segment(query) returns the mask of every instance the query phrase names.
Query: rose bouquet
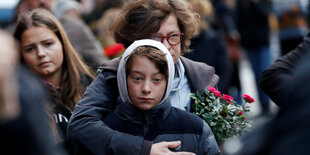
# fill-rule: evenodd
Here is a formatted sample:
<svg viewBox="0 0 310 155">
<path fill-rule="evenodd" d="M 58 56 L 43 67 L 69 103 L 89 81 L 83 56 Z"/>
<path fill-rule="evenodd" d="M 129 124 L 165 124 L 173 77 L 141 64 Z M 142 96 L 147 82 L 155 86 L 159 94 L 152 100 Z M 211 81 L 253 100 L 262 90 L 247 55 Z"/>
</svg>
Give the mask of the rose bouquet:
<svg viewBox="0 0 310 155">
<path fill-rule="evenodd" d="M 248 95 L 243 95 L 244 102 L 243 104 L 239 104 L 235 102 L 233 97 L 225 94 L 221 94 L 221 92 L 217 90 L 213 87 L 209 87 L 205 92 L 205 95 L 201 95 L 198 91 L 196 94 L 191 94 L 191 97 L 195 100 L 195 104 L 192 104 L 191 109 L 192 112 L 207 122 L 213 132 L 218 144 L 221 146 L 225 139 L 233 136 L 240 135 L 245 131 L 246 127 L 251 127 L 251 121 L 247 119 L 245 113 L 250 111 L 249 103 L 254 102 L 254 99 Z"/>
</svg>

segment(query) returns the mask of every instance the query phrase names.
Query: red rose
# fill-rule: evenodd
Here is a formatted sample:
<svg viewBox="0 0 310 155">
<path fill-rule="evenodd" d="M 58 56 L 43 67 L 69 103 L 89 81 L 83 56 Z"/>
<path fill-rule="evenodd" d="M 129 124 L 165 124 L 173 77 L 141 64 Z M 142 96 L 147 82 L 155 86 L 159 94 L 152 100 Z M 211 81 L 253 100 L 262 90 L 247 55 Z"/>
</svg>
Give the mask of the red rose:
<svg viewBox="0 0 310 155">
<path fill-rule="evenodd" d="M 219 91 L 215 91 L 214 94 L 216 97 L 221 97 L 221 92 Z"/>
<path fill-rule="evenodd" d="M 217 90 L 215 89 L 217 88 L 211 87 L 210 87 L 207 89 L 217 97 L 221 97 L 221 92 Z"/>
<path fill-rule="evenodd" d="M 250 96 L 246 94 L 242 95 L 242 97 L 243 97 L 245 101 L 251 103 L 256 101 Z"/>
<path fill-rule="evenodd" d="M 231 104 L 231 100 L 234 100 L 234 98 L 228 95 L 225 94 L 224 93 L 222 98 L 226 101 Z"/>
<path fill-rule="evenodd" d="M 213 93 L 217 91 L 216 88 L 212 87 L 209 87 L 208 90 Z"/>
<path fill-rule="evenodd" d="M 242 111 L 238 111 L 238 115 L 242 115 L 244 113 Z"/>
</svg>

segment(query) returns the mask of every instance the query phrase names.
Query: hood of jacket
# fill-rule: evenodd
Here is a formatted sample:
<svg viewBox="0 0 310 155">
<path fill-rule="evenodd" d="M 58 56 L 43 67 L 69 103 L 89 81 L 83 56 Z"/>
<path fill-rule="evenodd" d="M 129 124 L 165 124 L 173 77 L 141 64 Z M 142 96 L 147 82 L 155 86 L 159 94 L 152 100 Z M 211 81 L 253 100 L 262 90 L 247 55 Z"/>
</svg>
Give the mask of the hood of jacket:
<svg viewBox="0 0 310 155">
<path fill-rule="evenodd" d="M 190 85 L 192 92 L 194 92 L 198 90 L 202 92 L 206 89 L 211 86 L 216 86 L 217 82 L 219 81 L 219 77 L 215 74 L 215 71 L 213 67 L 206 64 L 205 63 L 197 62 L 181 56 L 180 59 L 185 69 L 185 73 L 190 83 Z M 107 71 L 117 72 L 117 68 L 120 61 L 120 57 L 107 61 L 104 61 L 100 67 L 98 67 L 98 72 Z"/>
<path fill-rule="evenodd" d="M 169 52 L 167 48 L 161 43 L 160 42 L 149 39 L 144 39 L 133 42 L 129 47 L 128 47 L 122 56 L 119 63 L 117 71 L 117 79 L 120 96 L 122 102 L 131 103 L 132 103 L 129 97 L 128 89 L 127 88 L 126 71 L 125 66 L 127 62 L 128 58 L 129 55 L 137 48 L 141 46 L 150 46 L 158 49 L 164 53 L 168 62 L 168 70 L 169 74 L 167 82 L 166 90 L 163 98 L 159 104 L 163 103 L 164 101 L 168 99 L 171 89 L 175 71 L 174 64 L 172 57 Z"/>
</svg>

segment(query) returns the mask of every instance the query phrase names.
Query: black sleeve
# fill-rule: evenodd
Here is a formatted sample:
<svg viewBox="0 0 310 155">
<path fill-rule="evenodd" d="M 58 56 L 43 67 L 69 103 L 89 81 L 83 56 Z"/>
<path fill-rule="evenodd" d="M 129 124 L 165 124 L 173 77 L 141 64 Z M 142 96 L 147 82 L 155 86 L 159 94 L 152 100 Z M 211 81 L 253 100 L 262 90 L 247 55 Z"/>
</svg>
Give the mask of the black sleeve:
<svg viewBox="0 0 310 155">
<path fill-rule="evenodd" d="M 80 101 L 76 106 L 72 116 L 69 121 L 67 133 L 68 139 L 76 151 L 77 154 L 95 154 L 99 155 L 108 154 L 124 154 L 124 152 L 128 154 L 139 154 L 143 142 L 143 138 L 126 134 L 113 130 L 102 121 L 102 117 L 110 111 L 114 110 L 117 102 L 118 92 L 117 87 L 116 74 L 112 75 L 105 72 L 101 72 L 97 77 L 87 88 L 84 95 Z"/>
<path fill-rule="evenodd" d="M 303 42 L 295 49 L 282 57 L 278 59 L 265 71 L 263 73 L 260 80 L 260 85 L 263 90 L 278 106 L 282 107 L 286 105 L 286 100 L 292 86 L 291 86 L 293 78 L 296 68 L 297 64 L 309 53 L 310 53 L 310 33 L 307 33 L 309 34 L 305 37 Z"/>
<path fill-rule="evenodd" d="M 67 155 L 63 147 L 56 144 L 52 135 L 52 131 L 51 131 L 48 118 L 46 114 L 46 107 L 45 107 L 47 103 L 45 91 L 42 83 L 38 81 L 42 81 L 35 76 L 26 68 L 21 65 L 18 71 L 19 101 L 21 109 L 20 114 L 15 118 L 11 120 L 4 122 L 0 122 L 0 132 L 1 154 L 8 154 L 41 155 Z"/>
</svg>

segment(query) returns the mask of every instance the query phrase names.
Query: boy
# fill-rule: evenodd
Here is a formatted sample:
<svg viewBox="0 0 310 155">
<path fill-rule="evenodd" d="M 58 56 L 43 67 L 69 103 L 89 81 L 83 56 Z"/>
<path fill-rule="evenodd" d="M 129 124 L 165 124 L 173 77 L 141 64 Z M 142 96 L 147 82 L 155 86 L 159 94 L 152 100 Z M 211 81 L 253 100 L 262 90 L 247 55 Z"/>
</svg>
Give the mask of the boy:
<svg viewBox="0 0 310 155">
<path fill-rule="evenodd" d="M 186 151 L 198 154 L 220 154 L 220 152 L 212 132 L 208 125 L 199 118 L 192 114 L 171 106 L 170 101 L 168 98 L 170 93 L 175 71 L 173 59 L 165 46 L 159 42 L 153 40 L 146 39 L 135 42 L 129 46 L 122 57 L 118 68 L 117 77 L 118 87 L 120 94 L 121 100 L 114 111 L 105 116 L 103 120 L 109 127 L 115 130 L 132 135 L 144 137 L 143 145 L 149 144 L 147 149 L 141 150 L 139 154 L 150 154 L 152 143 L 167 141 L 173 141 L 180 140 L 182 144 L 176 151 Z M 109 147 L 106 151 L 107 154 L 134 154 L 128 150 L 120 151 L 120 149 Z"/>
</svg>

